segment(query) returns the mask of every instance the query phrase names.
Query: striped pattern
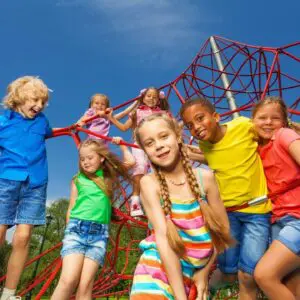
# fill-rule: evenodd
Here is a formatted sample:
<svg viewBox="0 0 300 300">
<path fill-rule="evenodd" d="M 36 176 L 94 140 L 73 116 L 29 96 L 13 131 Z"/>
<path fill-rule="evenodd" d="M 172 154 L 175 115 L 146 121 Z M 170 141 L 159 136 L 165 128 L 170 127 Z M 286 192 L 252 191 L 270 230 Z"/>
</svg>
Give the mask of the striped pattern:
<svg viewBox="0 0 300 300">
<path fill-rule="evenodd" d="M 171 199 L 172 204 L 171 217 L 174 223 L 177 227 L 182 238 L 186 249 L 186 255 L 180 260 L 182 268 L 186 292 L 188 294 L 192 282 L 191 279 L 196 269 L 200 269 L 204 267 L 209 260 L 213 250 L 210 234 L 204 225 L 204 220 L 201 213 L 199 202 L 195 199 L 185 200 Z M 155 237 L 154 233 L 140 243 L 140 248 L 144 251 L 140 259 L 135 271 L 130 298 L 132 300 L 158 300 L 175 299 L 171 287 L 168 282 L 167 276 L 163 268 L 159 253 L 156 246 Z"/>
</svg>

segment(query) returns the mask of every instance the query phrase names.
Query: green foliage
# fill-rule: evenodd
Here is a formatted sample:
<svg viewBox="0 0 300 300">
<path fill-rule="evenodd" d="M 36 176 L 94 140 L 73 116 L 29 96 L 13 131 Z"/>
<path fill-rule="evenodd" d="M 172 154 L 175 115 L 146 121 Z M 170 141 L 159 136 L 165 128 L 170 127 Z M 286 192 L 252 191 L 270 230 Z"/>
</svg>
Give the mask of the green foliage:
<svg viewBox="0 0 300 300">
<path fill-rule="evenodd" d="M 5 241 L 4 244 L 1 245 L 0 250 L 0 277 L 2 276 L 6 273 L 6 269 L 7 263 L 11 249 L 11 245 L 6 242 L 8 241 Z"/>
</svg>

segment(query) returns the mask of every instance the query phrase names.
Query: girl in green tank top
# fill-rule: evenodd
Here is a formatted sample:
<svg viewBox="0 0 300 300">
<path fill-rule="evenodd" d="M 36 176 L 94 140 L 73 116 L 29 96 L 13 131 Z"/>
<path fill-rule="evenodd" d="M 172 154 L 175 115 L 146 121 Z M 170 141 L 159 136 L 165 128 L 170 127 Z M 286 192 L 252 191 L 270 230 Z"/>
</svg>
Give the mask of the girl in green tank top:
<svg viewBox="0 0 300 300">
<path fill-rule="evenodd" d="M 120 176 L 130 181 L 130 177 L 127 170 L 134 165 L 135 161 L 131 153 L 126 146 L 120 145 L 120 148 L 123 153 L 123 162 L 114 154 L 110 152 L 107 147 L 102 141 L 89 139 L 80 144 L 79 151 L 79 172 L 74 177 L 71 184 L 70 204 L 67 213 L 67 226 L 65 232 L 61 253 L 63 260 L 62 273 L 58 284 L 51 298 L 53 300 L 57 299 L 61 300 L 70 298 L 77 286 L 76 299 L 92 299 L 92 289 L 95 276 L 100 264 L 103 265 L 108 237 L 108 232 L 111 216 L 111 201 L 121 185 Z M 120 138 L 114 138 L 113 143 L 120 144 Z"/>
</svg>

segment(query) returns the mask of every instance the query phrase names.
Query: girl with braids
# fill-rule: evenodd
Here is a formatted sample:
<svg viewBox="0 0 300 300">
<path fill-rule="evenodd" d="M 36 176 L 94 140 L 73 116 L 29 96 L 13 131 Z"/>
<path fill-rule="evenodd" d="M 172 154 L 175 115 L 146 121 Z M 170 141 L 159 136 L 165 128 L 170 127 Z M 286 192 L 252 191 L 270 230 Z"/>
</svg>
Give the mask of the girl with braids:
<svg viewBox="0 0 300 300">
<path fill-rule="evenodd" d="M 257 134 L 259 146 L 258 150 L 264 167 L 269 192 L 277 196 L 271 196 L 272 204 L 271 230 L 272 238 L 272 244 L 260 261 L 257 266 L 254 273 L 257 283 L 269 299 L 295 299 L 300 296 L 300 199 L 300 134 L 299 136 L 300 128 L 299 124 L 293 123 L 288 120 L 287 107 L 280 97 L 268 96 L 257 104 L 254 109 L 252 114 L 255 132 Z M 278 194 L 275 193 L 280 190 Z"/>
<path fill-rule="evenodd" d="M 77 286 L 76 299 L 92 299 L 92 289 L 95 275 L 100 265 L 103 265 L 109 233 L 109 225 L 111 217 L 111 202 L 118 188 L 121 184 L 118 177 L 121 176 L 126 179 L 130 179 L 128 173 L 128 168 L 134 165 L 134 159 L 126 146 L 120 145 L 124 158 L 124 162 L 120 161 L 117 156 L 110 152 L 104 143 L 98 140 L 90 140 L 83 141 L 79 148 L 79 173 L 72 179 L 71 188 L 70 202 L 67 214 L 67 225 L 63 242 L 61 253 L 63 260 L 62 273 L 58 284 L 51 298 L 53 300 L 60 300 L 69 299 Z M 114 138 L 114 142 L 119 144 L 121 138 Z"/>
<path fill-rule="evenodd" d="M 175 120 L 163 113 L 158 113 L 147 117 L 138 125 L 135 131 L 136 141 L 145 152 L 151 162 L 155 174 L 148 174 L 141 179 L 141 199 L 150 224 L 151 235 L 141 242 L 140 247 L 144 252 L 141 257 L 135 271 L 130 300 L 162 300 L 166 299 L 187 300 L 193 280 L 196 285 L 199 299 L 206 299 L 207 293 L 208 273 L 217 253 L 222 251 L 233 242 L 229 233 L 229 224 L 225 209 L 220 199 L 218 189 L 212 173 L 208 170 L 192 169 L 182 139 L 179 127 Z"/>
</svg>

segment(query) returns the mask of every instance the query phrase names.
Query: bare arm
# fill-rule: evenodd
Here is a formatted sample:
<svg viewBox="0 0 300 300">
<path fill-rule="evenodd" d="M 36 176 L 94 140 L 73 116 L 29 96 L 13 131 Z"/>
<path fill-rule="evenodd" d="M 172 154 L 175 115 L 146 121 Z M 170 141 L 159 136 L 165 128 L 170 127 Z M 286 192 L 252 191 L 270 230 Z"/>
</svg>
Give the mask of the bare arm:
<svg viewBox="0 0 300 300">
<path fill-rule="evenodd" d="M 122 131 L 126 131 L 131 128 L 132 128 L 133 123 L 131 118 L 128 118 L 126 122 L 125 120 L 125 123 L 122 123 L 115 118 L 112 114 L 112 109 L 107 115 L 107 117 L 111 122 L 112 123 L 118 128 Z"/>
<path fill-rule="evenodd" d="M 114 115 L 114 118 L 117 120 L 121 119 L 125 116 L 129 114 L 130 112 L 136 108 L 139 103 L 139 101 L 134 101 L 133 103 L 124 110 L 119 113 Z"/>
<path fill-rule="evenodd" d="M 292 157 L 297 163 L 299 166 L 300 164 L 300 140 L 296 140 L 294 141 L 290 144 L 289 149 L 288 148 L 289 153 Z"/>
<path fill-rule="evenodd" d="M 141 189 L 141 200 L 147 216 L 154 229 L 157 246 L 163 264 L 169 281 L 174 293 L 176 300 L 187 300 L 187 295 L 186 295 L 184 287 L 182 271 L 179 258 L 170 246 L 167 239 L 167 231 L 166 218 L 160 204 L 159 188 L 156 180 L 153 175 L 147 175 L 142 178 L 140 183 Z"/>
<path fill-rule="evenodd" d="M 74 180 L 72 180 L 71 184 L 70 199 L 68 209 L 67 208 L 66 220 L 67 224 L 69 221 L 70 213 L 75 204 L 78 194 L 78 192 L 76 186 L 74 182 Z"/>
<path fill-rule="evenodd" d="M 126 167 L 126 168 L 130 169 L 131 168 L 135 165 L 135 159 L 128 147 L 124 145 L 120 145 L 120 141 L 123 139 L 120 137 L 113 137 L 112 140 L 113 143 L 119 145 L 120 148 L 123 154 L 123 162 Z"/>
<path fill-rule="evenodd" d="M 205 191 L 207 195 L 207 198 L 209 205 L 213 211 L 217 214 L 219 219 L 220 219 L 222 224 L 229 230 L 230 226 L 229 225 L 229 221 L 227 213 L 222 200 L 221 200 L 217 183 L 215 179 L 215 177 L 212 171 L 202 169 L 204 184 Z"/>
<path fill-rule="evenodd" d="M 214 248 L 214 251 L 210 258 L 209 262 L 207 263 L 205 267 L 195 272 L 193 276 L 193 279 L 197 289 L 197 300 L 199 299 L 202 300 L 206 300 L 208 295 L 208 280 L 211 269 L 212 266 L 215 261 L 217 254 L 216 250 Z"/>
<path fill-rule="evenodd" d="M 187 152 L 189 159 L 194 160 L 192 161 L 197 161 L 201 163 L 207 164 L 207 162 L 205 158 L 203 153 L 199 147 L 192 145 L 186 145 Z"/>
</svg>

